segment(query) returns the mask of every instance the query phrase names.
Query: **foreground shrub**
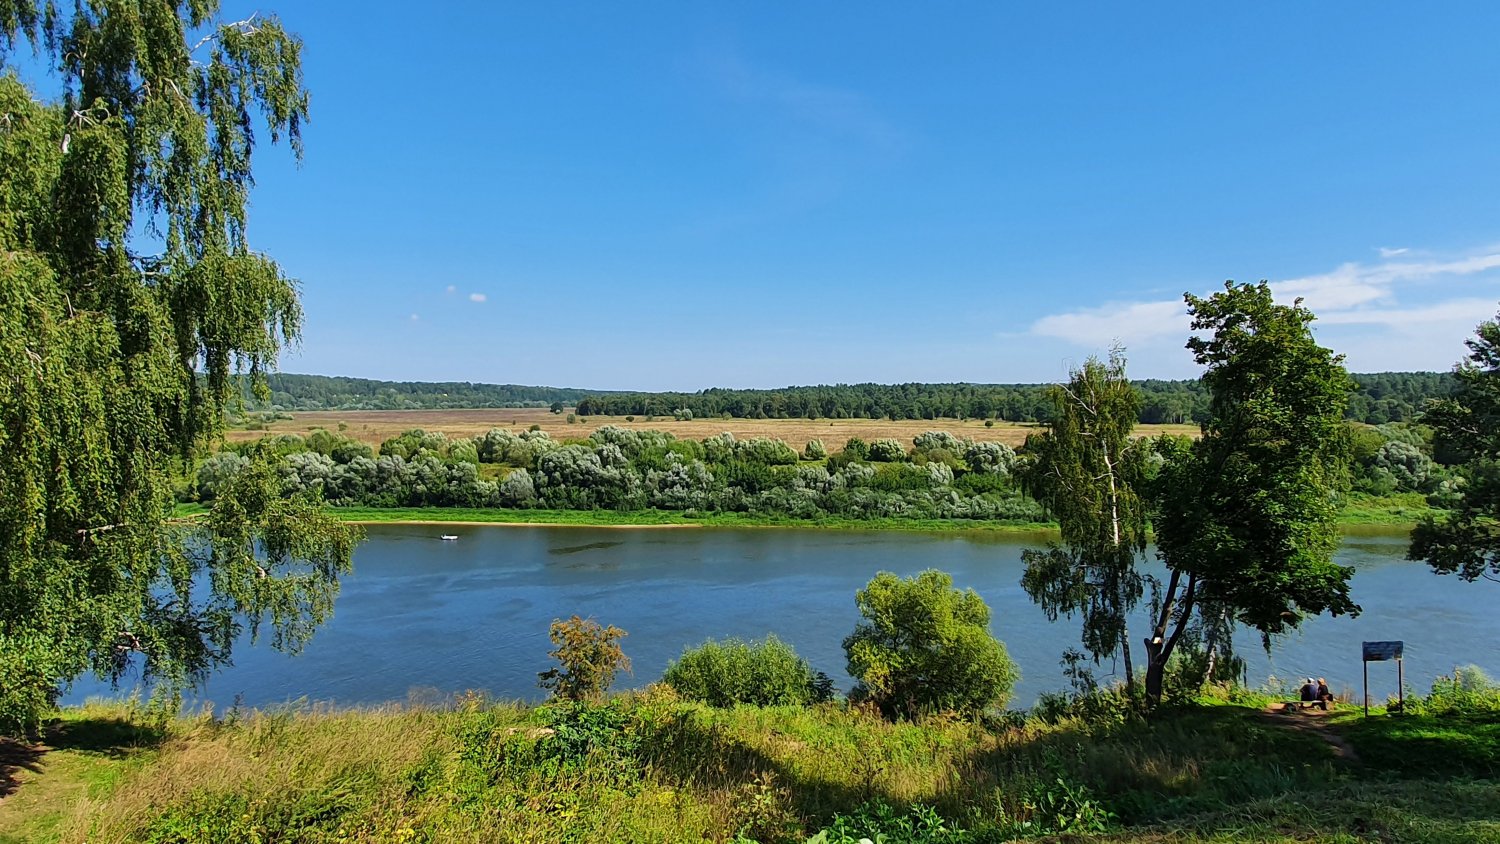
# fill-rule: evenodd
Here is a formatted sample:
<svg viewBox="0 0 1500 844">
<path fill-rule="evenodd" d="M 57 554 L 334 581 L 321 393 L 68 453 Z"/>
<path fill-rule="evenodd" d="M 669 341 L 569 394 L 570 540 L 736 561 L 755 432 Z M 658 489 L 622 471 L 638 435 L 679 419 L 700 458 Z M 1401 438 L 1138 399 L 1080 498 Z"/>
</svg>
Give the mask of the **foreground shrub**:
<svg viewBox="0 0 1500 844">
<path fill-rule="evenodd" d="M 883 844 L 958 844 L 976 840 L 971 833 L 947 821 L 931 807 L 919 804 L 912 807 L 908 813 L 901 814 L 884 802 L 879 800 L 864 804 L 848 815 L 836 814 L 832 824 L 810 839 L 806 844 L 857 844 L 868 841 L 877 841 Z"/>
<path fill-rule="evenodd" d="M 608 690 L 618 670 L 629 670 L 630 662 L 619 645 L 619 640 L 628 634 L 615 626 L 604 627 L 592 619 L 582 619 L 575 615 L 566 621 L 554 620 L 548 634 L 555 647 L 549 654 L 561 665 L 539 674 L 539 685 L 562 700 L 581 701 L 599 698 Z"/>
<path fill-rule="evenodd" d="M 930 569 L 908 580 L 882 571 L 855 598 L 864 619 L 843 643 L 848 659 L 848 672 L 860 682 L 852 696 L 869 698 L 889 717 L 909 717 L 932 711 L 977 712 L 991 706 L 1003 706 L 1010 696 L 1020 673 L 1002 643 L 989 634 L 990 609 L 972 589 L 954 590 L 950 574 Z"/>
<path fill-rule="evenodd" d="M 685 650 L 680 659 L 670 663 L 662 680 L 684 697 L 719 707 L 747 704 L 764 706 L 773 705 L 803 705 L 826 701 L 832 698 L 832 682 L 823 672 L 817 672 L 788 645 L 772 635 L 761 641 L 746 642 L 735 639 L 720 642 L 711 640 L 696 648 Z"/>
<path fill-rule="evenodd" d="M 1489 678 L 1481 668 L 1471 665 L 1455 669 L 1453 676 L 1440 676 L 1434 682 L 1430 693 L 1427 697 L 1408 700 L 1408 710 L 1417 715 L 1450 716 L 1455 715 L 1484 716 L 1500 716 L 1500 684 Z"/>
</svg>

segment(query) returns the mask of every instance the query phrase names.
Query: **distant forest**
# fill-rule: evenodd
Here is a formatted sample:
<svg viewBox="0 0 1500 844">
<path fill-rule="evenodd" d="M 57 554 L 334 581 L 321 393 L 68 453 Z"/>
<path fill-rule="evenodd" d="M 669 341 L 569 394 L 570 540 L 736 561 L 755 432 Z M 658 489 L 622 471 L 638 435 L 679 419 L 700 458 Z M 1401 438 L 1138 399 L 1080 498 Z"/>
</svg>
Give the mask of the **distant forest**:
<svg viewBox="0 0 1500 844">
<path fill-rule="evenodd" d="M 1051 406 L 1046 398 L 1047 384 L 862 384 L 747 390 L 714 388 L 696 392 L 613 392 L 568 388 L 452 382 L 395 382 L 311 375 L 277 374 L 269 376 L 272 397 L 269 406 L 250 403 L 255 409 L 299 411 L 326 410 L 445 409 L 569 406 L 582 416 L 673 416 L 753 418 L 880 418 L 905 419 L 980 418 L 1019 422 L 1048 421 Z M 1448 395 L 1454 382 L 1450 373 L 1391 372 L 1354 375 L 1361 388 L 1351 399 L 1348 418 L 1371 424 L 1412 421 L 1429 399 Z M 1196 423 L 1207 416 L 1208 394 L 1198 380 L 1147 380 L 1134 382 L 1143 395 L 1141 423 Z"/>
<path fill-rule="evenodd" d="M 248 407 L 257 410 L 314 411 L 319 410 L 378 410 L 457 409 L 519 407 L 548 407 L 557 401 L 569 407 L 589 396 L 602 395 L 601 391 L 572 388 L 460 382 L 397 382 L 344 377 L 297 374 L 273 374 L 268 376 L 271 398 L 269 405 L 247 399 Z"/>
<path fill-rule="evenodd" d="M 903 419 L 976 418 L 1023 422 L 1050 421 L 1052 403 L 1046 398 L 1050 385 L 1026 384 L 911 383 L 891 385 L 874 384 L 798 387 L 769 390 L 708 389 L 697 393 L 620 393 L 592 395 L 576 403 L 578 415 L 662 415 L 725 416 L 741 418 L 880 418 Z M 1355 374 L 1361 389 L 1351 398 L 1349 418 L 1372 424 L 1412 421 L 1428 399 L 1448 395 L 1454 382 L 1450 373 L 1398 373 Z M 1199 380 L 1148 380 L 1134 381 L 1143 398 L 1140 422 L 1149 424 L 1198 422 L 1208 417 L 1208 393 Z"/>
</svg>

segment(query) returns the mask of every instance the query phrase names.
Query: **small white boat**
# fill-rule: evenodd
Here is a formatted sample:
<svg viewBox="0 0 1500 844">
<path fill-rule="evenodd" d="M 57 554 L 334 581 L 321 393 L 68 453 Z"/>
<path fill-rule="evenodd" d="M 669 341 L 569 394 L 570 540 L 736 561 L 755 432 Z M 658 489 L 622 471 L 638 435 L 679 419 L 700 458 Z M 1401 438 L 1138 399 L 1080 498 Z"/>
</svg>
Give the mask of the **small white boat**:
<svg viewBox="0 0 1500 844">
<path fill-rule="evenodd" d="M 454 541 L 458 539 L 457 535 L 446 534 L 439 537 L 442 541 Z"/>
</svg>

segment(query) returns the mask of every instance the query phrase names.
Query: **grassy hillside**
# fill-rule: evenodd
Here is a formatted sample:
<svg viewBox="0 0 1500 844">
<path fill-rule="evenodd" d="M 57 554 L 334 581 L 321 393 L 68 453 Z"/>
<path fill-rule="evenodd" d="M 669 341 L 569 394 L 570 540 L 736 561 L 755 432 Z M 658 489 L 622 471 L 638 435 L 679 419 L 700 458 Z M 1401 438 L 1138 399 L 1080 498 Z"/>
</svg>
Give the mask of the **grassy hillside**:
<svg viewBox="0 0 1500 844">
<path fill-rule="evenodd" d="M 466 697 L 451 706 L 229 713 L 154 725 L 122 705 L 68 711 L 29 765 L 9 765 L 20 787 L 0 803 L 0 841 L 70 842 L 349 841 L 387 842 L 512 841 L 705 841 L 848 842 L 883 832 L 887 842 L 987 842 L 1020 838 L 1138 842 L 1320 841 L 1492 842 L 1500 839 L 1500 729 L 1494 714 L 1432 713 L 1363 719 L 1350 708 L 1327 719 L 1266 713 L 1268 699 L 1247 695 L 1184 706 L 1146 721 L 1109 707 L 1048 722 L 1017 717 L 891 723 L 847 705 L 717 710 L 676 700 L 669 690 L 659 689 L 596 706 L 523 707 Z"/>
</svg>

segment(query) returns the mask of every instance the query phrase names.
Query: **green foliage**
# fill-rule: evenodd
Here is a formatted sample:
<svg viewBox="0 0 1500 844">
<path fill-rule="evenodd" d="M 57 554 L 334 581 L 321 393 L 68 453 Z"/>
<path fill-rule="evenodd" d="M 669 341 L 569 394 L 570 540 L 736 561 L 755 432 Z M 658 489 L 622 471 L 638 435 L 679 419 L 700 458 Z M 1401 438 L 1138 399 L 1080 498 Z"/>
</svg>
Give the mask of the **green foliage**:
<svg viewBox="0 0 1500 844">
<path fill-rule="evenodd" d="M 301 151 L 300 128 L 308 113 L 300 66 L 301 43 L 269 15 L 250 25 L 217 23 L 217 3 L 165 4 L 96 3 L 55 6 L 17 0 L 0 17 L 7 72 L 0 79 L 0 247 L 0 381 L 0 498 L 0 650 L 6 660 L 0 733 L 35 724 L 55 688 L 89 672 L 115 679 L 134 663 L 166 699 L 226 660 L 238 631 L 269 618 L 277 642 L 295 647 L 327 612 L 357 532 L 320 516 L 310 500 L 282 501 L 276 473 L 263 463 L 214 480 L 214 516 L 194 526 L 170 519 L 174 474 L 216 437 L 238 392 L 237 371 L 264 395 L 264 372 L 301 327 L 295 283 L 247 241 L 246 214 L 257 131 Z M 11 71 L 8 59 L 26 44 L 43 53 L 57 72 L 58 102 L 41 102 Z"/>
<path fill-rule="evenodd" d="M 554 620 L 548 633 L 555 648 L 548 654 L 561 665 L 539 674 L 539 686 L 550 691 L 556 698 L 567 701 L 588 701 L 600 698 L 609 689 L 618 670 L 629 670 L 630 662 L 619 645 L 619 640 L 626 636 L 626 632 L 614 626 L 604 627 L 592 619 L 583 619 L 575 615 L 566 621 Z"/>
<path fill-rule="evenodd" d="M 805 460 L 812 461 L 825 460 L 828 456 L 828 452 L 822 440 L 818 439 L 812 439 L 805 445 L 802 457 Z"/>
<path fill-rule="evenodd" d="M 1479 324 L 1475 337 L 1466 341 L 1471 353 L 1453 372 L 1459 387 L 1451 398 L 1433 404 L 1422 419 L 1434 429 L 1437 448 L 1457 461 L 1457 494 L 1440 501 L 1450 511 L 1423 519 L 1413 533 L 1408 558 L 1427 561 L 1436 573 L 1453 574 L 1470 581 L 1482 578 L 1500 581 L 1500 318 Z"/>
<path fill-rule="evenodd" d="M 1143 594 L 1143 581 L 1135 562 L 1145 551 L 1147 531 L 1146 507 L 1139 490 L 1146 482 L 1145 449 L 1132 446 L 1131 433 L 1139 413 L 1140 398 L 1125 376 L 1123 351 L 1114 349 L 1107 364 L 1092 357 L 1073 373 L 1069 383 L 1052 391 L 1056 407 L 1049 431 L 1028 437 L 1026 450 L 1032 457 L 1022 482 L 1058 521 L 1063 545 L 1022 551 L 1026 568 L 1020 584 L 1051 620 L 1081 613 L 1083 646 L 1096 662 L 1119 653 L 1124 657 L 1127 686 L 1135 685 L 1126 620 Z"/>
<path fill-rule="evenodd" d="M 1159 554 L 1172 572 L 1158 603 L 1153 633 L 1148 643 L 1147 698 L 1159 701 L 1166 665 L 1197 610 L 1208 629 L 1208 650 L 1223 649 L 1229 640 L 1216 634 L 1234 620 L 1269 637 L 1296 628 L 1307 615 L 1358 613 L 1347 586 L 1353 570 L 1331 560 L 1339 542 L 1336 515 L 1347 485 L 1349 438 L 1343 419 L 1352 382 L 1337 356 L 1317 344 L 1311 333 L 1312 313 L 1300 305 L 1275 305 L 1269 284 L 1232 284 L 1207 299 L 1186 296 L 1196 333 L 1186 344 L 1206 370 L 1202 378 L 1210 393 L 1210 414 L 1196 443 L 1160 437 L 1154 445 L 1162 464 L 1152 486 L 1153 522 Z"/>
<path fill-rule="evenodd" d="M 866 460 L 869 456 L 869 446 L 864 440 L 858 437 L 851 437 L 847 440 L 842 452 L 844 455 L 855 460 Z"/>
<path fill-rule="evenodd" d="M 905 460 L 907 455 L 905 449 L 899 441 L 891 438 L 884 438 L 871 441 L 868 448 L 868 459 L 877 462 L 893 462 Z M 847 445 L 845 451 L 849 451 Z"/>
<path fill-rule="evenodd" d="M 1408 712 L 1415 715 L 1441 716 L 1487 716 L 1493 718 L 1500 717 L 1500 686 L 1477 666 L 1472 665 L 1455 669 L 1454 675 L 1437 677 L 1428 695 L 1408 702 Z"/>
<path fill-rule="evenodd" d="M 1348 460 L 1348 443 L 1342 419 L 1352 384 L 1337 355 L 1317 345 L 1309 329 L 1313 314 L 1299 305 L 1274 305 L 1268 284 L 1227 286 L 1225 291 L 1205 299 L 1188 296 L 1195 331 L 1212 331 L 1209 337 L 1194 336 L 1187 346 L 1207 369 L 1203 377 L 1211 396 L 1211 415 L 1188 461 L 1175 465 L 1160 488 L 1164 503 L 1157 541 L 1170 566 L 1199 575 L 1201 596 L 1229 605 L 1240 622 L 1270 636 L 1296 626 L 1304 615 L 1329 612 L 1335 615 L 1358 612 L 1347 591 L 1352 570 L 1330 561 L 1339 539 L 1335 523 Z"/>
<path fill-rule="evenodd" d="M 852 696 L 869 698 L 889 716 L 910 718 L 922 713 L 943 711 L 976 712 L 1005 704 L 1020 674 L 1001 643 L 989 633 L 990 610 L 974 590 L 955 590 L 950 574 L 929 569 L 908 580 L 883 571 L 855 596 L 863 619 L 844 642 L 849 674 L 860 682 Z"/>
<path fill-rule="evenodd" d="M 685 698 L 720 707 L 742 704 L 763 705 L 804 705 L 831 700 L 833 691 L 831 680 L 821 672 L 817 672 L 788 645 L 772 635 L 763 640 L 747 642 L 731 639 L 721 642 L 710 640 L 697 647 L 685 650 L 681 657 L 668 665 L 661 680 Z"/>
<path fill-rule="evenodd" d="M 931 806 L 915 804 L 905 813 L 900 812 L 884 801 L 877 800 L 863 804 L 848 814 L 836 814 L 828 827 L 809 839 L 806 844 L 861 844 L 868 841 L 883 844 L 965 844 L 976 840 L 969 832 L 945 819 Z"/>
<path fill-rule="evenodd" d="M 980 419 L 1048 423 L 1053 406 L 1047 384 L 908 383 L 800 386 L 771 390 L 708 389 L 695 393 L 596 393 L 577 400 L 578 412 L 583 415 L 669 414 L 674 409 L 687 409 L 701 418 L 757 418 Z M 1361 374 L 1347 414 L 1349 419 L 1373 425 L 1410 421 L 1418 415 L 1427 400 L 1447 395 L 1453 388 L 1453 377 L 1446 373 L 1417 372 Z M 1132 383 L 1142 396 L 1138 422 L 1145 424 L 1180 424 L 1200 422 L 1208 417 L 1209 396 L 1202 382 L 1149 379 Z M 414 397 L 430 402 L 447 400 L 438 388 L 448 385 L 388 385 L 410 390 Z M 462 385 L 476 390 L 484 385 Z"/>
</svg>

